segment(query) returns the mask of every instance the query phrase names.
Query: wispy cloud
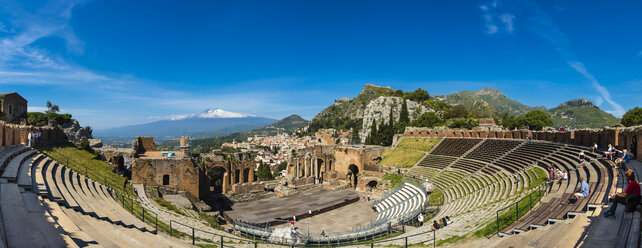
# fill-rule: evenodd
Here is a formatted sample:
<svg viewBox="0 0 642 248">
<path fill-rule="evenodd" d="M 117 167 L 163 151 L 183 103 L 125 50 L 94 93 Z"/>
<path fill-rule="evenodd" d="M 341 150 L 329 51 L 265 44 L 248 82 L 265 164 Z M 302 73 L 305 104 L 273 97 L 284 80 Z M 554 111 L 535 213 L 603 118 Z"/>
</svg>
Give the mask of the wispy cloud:
<svg viewBox="0 0 642 248">
<path fill-rule="evenodd" d="M 526 0 L 520 2 L 516 5 L 510 8 L 514 10 L 519 10 L 520 15 L 524 17 L 520 19 L 528 20 L 532 32 L 546 40 L 552 45 L 568 65 L 590 83 L 593 88 L 599 93 L 601 98 L 596 102 L 605 101 L 612 107 L 606 111 L 617 116 L 623 115 L 625 111 L 621 105 L 613 100 L 607 88 L 603 86 L 578 58 L 571 48 L 571 44 L 566 34 L 562 32 L 549 14 L 540 7 L 538 3 Z M 497 12 L 493 10 L 502 8 L 502 2 L 493 2 L 494 4 L 481 5 L 486 27 L 489 23 L 489 20 L 494 20 Z M 500 17 L 505 25 L 507 31 L 513 29 L 513 20 L 516 17 L 511 14 L 508 16 L 503 15 Z M 510 3 L 515 4 L 515 2 Z"/>
<path fill-rule="evenodd" d="M 504 32 L 512 34 L 514 30 L 514 24 L 515 16 L 512 14 L 505 11 L 502 6 L 502 3 L 497 0 L 480 5 L 479 7 L 483 15 L 484 25 L 487 34 L 496 34 L 500 32 Z"/>
</svg>

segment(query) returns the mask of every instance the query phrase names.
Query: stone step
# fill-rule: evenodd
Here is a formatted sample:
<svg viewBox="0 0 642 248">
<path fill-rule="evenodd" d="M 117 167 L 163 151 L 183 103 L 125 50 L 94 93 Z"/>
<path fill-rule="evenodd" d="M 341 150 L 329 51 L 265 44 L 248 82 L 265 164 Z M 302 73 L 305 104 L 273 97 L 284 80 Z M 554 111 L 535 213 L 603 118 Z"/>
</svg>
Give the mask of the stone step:
<svg viewBox="0 0 642 248">
<path fill-rule="evenodd" d="M 41 213 L 37 215 L 30 215 L 24 204 L 17 184 L 0 184 L 0 207 L 2 210 L 2 219 L 6 234 L 8 247 L 64 247 L 68 246 L 63 237 L 64 233 L 57 229 L 47 221 L 47 217 Z"/>
<path fill-rule="evenodd" d="M 30 150 L 25 152 L 24 152 L 16 156 L 11 159 L 6 167 L 5 167 L 1 177 L 3 181 L 4 180 L 15 183 L 17 180 L 18 172 L 23 162 L 32 156 L 35 155 L 36 151 Z"/>
</svg>

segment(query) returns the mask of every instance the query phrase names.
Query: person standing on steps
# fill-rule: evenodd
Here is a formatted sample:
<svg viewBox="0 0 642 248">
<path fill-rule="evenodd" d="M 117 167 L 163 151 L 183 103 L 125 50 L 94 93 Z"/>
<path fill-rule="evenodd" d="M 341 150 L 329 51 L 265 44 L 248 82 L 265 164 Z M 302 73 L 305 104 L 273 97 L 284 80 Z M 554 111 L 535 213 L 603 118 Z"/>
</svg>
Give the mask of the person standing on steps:
<svg viewBox="0 0 642 248">
<path fill-rule="evenodd" d="M 31 147 L 32 143 L 32 136 L 33 136 L 32 132 L 29 132 L 28 135 L 28 146 Z"/>
<path fill-rule="evenodd" d="M 424 218 L 424 216 L 420 213 L 418 217 L 419 226 L 421 226 L 419 227 L 423 226 Z"/>
</svg>

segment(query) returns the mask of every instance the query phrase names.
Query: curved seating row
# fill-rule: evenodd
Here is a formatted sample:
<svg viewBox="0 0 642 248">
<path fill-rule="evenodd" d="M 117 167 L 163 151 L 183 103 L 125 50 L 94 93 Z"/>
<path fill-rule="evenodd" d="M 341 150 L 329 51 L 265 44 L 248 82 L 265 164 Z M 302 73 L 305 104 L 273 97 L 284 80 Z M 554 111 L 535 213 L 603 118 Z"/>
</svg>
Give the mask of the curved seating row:
<svg viewBox="0 0 642 248">
<path fill-rule="evenodd" d="M 458 157 L 463 155 L 464 153 L 472 148 L 482 141 L 482 139 L 474 139 L 466 138 L 468 139 L 452 138 L 444 138 L 439 144 L 439 145 L 432 150 L 429 154 L 438 155 L 442 155 Z"/>
<path fill-rule="evenodd" d="M 187 245 L 180 241 L 151 233 L 148 226 L 129 213 L 116 202 L 107 188 L 57 163 L 46 156 L 23 146 L 3 149 L 0 153 L 0 160 L 5 165 L 0 186 L 0 211 L 2 218 L 0 247 L 145 247 L 150 246 L 171 247 L 183 247 Z"/>
<path fill-rule="evenodd" d="M 465 158 L 478 160 L 486 162 L 490 162 L 498 158 L 511 150 L 524 143 L 524 141 L 513 140 L 495 139 L 485 139 L 478 147 L 468 153 Z"/>
<path fill-rule="evenodd" d="M 582 214 L 588 210 L 588 208 L 606 204 L 605 200 L 608 193 L 614 185 L 614 179 L 609 172 L 611 168 L 598 159 L 599 155 L 597 154 L 585 151 L 588 162 L 581 163 L 577 160 L 580 147 L 559 145 L 563 147 L 557 149 L 539 164 L 543 167 L 552 166 L 552 167 L 569 173 L 568 180 L 559 180 L 552 186 L 551 191 L 542 202 L 540 205 L 514 223 L 502 230 L 499 234 L 506 235 L 522 232 L 562 220 L 578 214 Z M 571 200 L 572 194 L 579 188 L 580 182 L 580 177 L 585 179 L 589 186 L 589 196 L 578 201 Z"/>
<path fill-rule="evenodd" d="M 454 157 L 445 156 L 431 155 L 427 155 L 417 164 L 420 166 L 424 167 L 428 167 L 438 169 L 442 169 L 446 167 L 456 160 L 455 159 Z"/>
</svg>

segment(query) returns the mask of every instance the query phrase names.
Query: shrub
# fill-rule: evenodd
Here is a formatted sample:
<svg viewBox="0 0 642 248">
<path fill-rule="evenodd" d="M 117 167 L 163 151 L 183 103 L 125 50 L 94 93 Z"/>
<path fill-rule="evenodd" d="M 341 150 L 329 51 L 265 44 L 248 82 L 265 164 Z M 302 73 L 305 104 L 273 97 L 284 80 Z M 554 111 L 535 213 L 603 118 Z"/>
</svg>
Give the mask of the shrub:
<svg viewBox="0 0 642 248">
<path fill-rule="evenodd" d="M 636 107 L 635 107 L 624 114 L 621 121 L 622 125 L 629 127 L 630 126 L 642 125 L 642 108 Z"/>
</svg>

